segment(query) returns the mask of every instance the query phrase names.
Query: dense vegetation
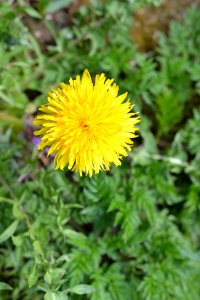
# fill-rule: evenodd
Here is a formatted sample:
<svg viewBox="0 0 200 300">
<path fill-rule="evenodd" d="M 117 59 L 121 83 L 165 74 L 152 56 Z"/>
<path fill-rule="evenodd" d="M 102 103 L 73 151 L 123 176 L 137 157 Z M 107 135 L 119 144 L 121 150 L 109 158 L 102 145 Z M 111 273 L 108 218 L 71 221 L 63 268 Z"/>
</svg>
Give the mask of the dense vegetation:
<svg viewBox="0 0 200 300">
<path fill-rule="evenodd" d="M 73 300 L 78 299 L 107 300 L 200 300 L 200 206 L 199 202 L 200 188 L 200 111 L 199 107 L 200 91 L 200 10 L 196 7 L 189 8 L 181 22 L 171 22 L 168 34 L 160 34 L 157 47 L 152 53 L 140 53 L 130 36 L 133 12 L 142 6 L 150 4 L 158 5 L 161 1 L 115 1 L 93 1 L 88 5 L 77 7 L 70 13 L 70 1 L 48 1 L 39 1 L 33 6 L 27 1 L 18 1 L 12 5 L 6 1 L 0 2 L 0 126 L 0 282 L 0 299 L 5 300 Z M 141 115 L 140 131 L 133 150 L 122 166 L 89 178 L 67 171 L 54 171 L 53 158 L 46 158 L 46 152 L 38 153 L 33 136 L 34 128 L 32 124 L 39 105 L 46 102 L 47 91 L 81 72 L 87 67 L 92 75 L 103 72 L 109 77 L 114 77 L 122 92 L 128 91 L 130 98 Z M 47 42 L 35 37 L 30 28 L 29 20 L 50 34 Z M 67 12 L 68 19 L 56 18 L 57 12 Z"/>
</svg>

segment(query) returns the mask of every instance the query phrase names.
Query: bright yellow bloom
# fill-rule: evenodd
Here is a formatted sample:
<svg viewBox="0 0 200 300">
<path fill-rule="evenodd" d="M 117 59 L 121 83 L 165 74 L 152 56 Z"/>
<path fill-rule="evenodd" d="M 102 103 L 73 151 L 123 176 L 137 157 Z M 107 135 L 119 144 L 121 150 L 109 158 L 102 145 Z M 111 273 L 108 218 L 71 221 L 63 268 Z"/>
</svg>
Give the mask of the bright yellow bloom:
<svg viewBox="0 0 200 300">
<path fill-rule="evenodd" d="M 48 154 L 55 154 L 55 159 L 56 169 L 63 169 L 67 164 L 69 169 L 78 171 L 81 176 L 83 172 L 92 176 L 93 173 L 97 173 L 101 170 L 109 170 L 110 163 L 114 163 L 117 166 L 121 164 L 120 160 L 123 156 L 127 156 L 127 151 L 131 151 L 132 139 L 136 137 L 135 132 L 137 128 L 133 126 L 139 122 L 139 116 L 135 117 L 132 111 L 132 104 L 128 101 L 124 102 L 127 93 L 118 96 L 118 88 L 113 79 L 106 79 L 105 74 L 96 75 L 94 84 L 88 71 L 89 70 L 85 70 L 82 77 L 77 76 L 75 80 L 70 79 L 69 84 L 61 83 L 60 88 L 50 91 L 48 99 L 48 103 L 38 109 L 44 113 L 37 116 L 37 120 L 33 123 L 42 126 L 41 130 L 36 131 L 34 135 L 42 135 L 41 143 L 37 149 L 42 150 L 45 146 L 50 147 Z"/>
</svg>

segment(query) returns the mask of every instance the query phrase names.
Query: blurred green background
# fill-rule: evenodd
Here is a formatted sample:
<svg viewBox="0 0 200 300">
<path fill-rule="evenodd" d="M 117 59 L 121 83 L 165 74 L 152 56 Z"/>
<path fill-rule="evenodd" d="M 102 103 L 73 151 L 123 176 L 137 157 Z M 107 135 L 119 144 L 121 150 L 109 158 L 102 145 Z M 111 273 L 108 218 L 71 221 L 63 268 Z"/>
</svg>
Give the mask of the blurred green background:
<svg viewBox="0 0 200 300">
<path fill-rule="evenodd" d="M 0 1 L 0 300 L 85 300 L 200 300 L 200 104 L 200 1 L 184 0 L 171 1 L 151 0 L 75 0 L 59 0 L 17 1 Z M 141 116 L 139 135 L 128 158 L 124 160 L 122 166 L 89 178 L 67 171 L 54 171 L 53 158 L 47 158 L 46 152 L 38 152 L 36 146 L 38 142 L 33 135 L 34 128 L 32 124 L 39 106 L 46 102 L 48 91 L 69 78 L 82 73 L 87 67 L 92 75 L 103 72 L 119 84 L 121 93 L 128 91 L 130 99 Z"/>
</svg>

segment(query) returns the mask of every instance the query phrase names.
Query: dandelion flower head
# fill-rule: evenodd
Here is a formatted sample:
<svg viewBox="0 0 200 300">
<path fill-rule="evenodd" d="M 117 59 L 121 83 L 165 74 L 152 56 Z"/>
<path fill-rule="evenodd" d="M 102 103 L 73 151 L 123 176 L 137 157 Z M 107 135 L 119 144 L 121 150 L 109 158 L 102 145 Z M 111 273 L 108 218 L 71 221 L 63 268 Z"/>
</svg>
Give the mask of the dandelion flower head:
<svg viewBox="0 0 200 300">
<path fill-rule="evenodd" d="M 132 139 L 136 137 L 135 132 L 138 128 L 134 127 L 139 121 L 139 116 L 132 112 L 132 106 L 129 100 L 125 101 L 127 93 L 118 96 L 118 88 L 113 79 L 106 79 L 105 74 L 96 75 L 94 82 L 92 80 L 89 71 L 85 70 L 82 77 L 77 76 L 75 80 L 70 79 L 69 84 L 61 83 L 59 88 L 49 92 L 48 103 L 38 108 L 42 113 L 37 116 L 37 120 L 33 123 L 42 127 L 34 133 L 42 137 L 38 149 L 41 150 L 45 147 L 49 147 L 48 155 L 55 154 L 54 162 L 55 160 L 56 169 L 63 169 L 67 164 L 69 169 L 77 171 L 81 176 L 83 172 L 92 176 L 93 173 L 97 173 L 101 170 L 109 170 L 111 162 L 117 166 L 121 164 L 121 157 L 127 156 L 127 152 L 130 151 L 133 143 Z"/>
</svg>

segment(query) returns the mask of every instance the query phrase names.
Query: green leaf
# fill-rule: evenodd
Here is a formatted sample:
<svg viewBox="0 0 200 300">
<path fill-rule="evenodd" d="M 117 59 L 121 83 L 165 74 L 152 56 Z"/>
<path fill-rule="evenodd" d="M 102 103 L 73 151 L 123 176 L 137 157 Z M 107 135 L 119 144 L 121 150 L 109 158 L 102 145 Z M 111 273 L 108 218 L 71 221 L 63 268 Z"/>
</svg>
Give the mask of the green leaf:
<svg viewBox="0 0 200 300">
<path fill-rule="evenodd" d="M 67 290 L 70 291 L 68 292 L 74 293 L 79 295 L 92 293 L 96 290 L 95 289 L 93 286 L 84 284 L 79 284 L 81 285 L 77 285 Z"/>
<path fill-rule="evenodd" d="M 9 285 L 7 283 L 1 282 L 0 283 L 0 291 L 5 290 L 12 290 L 13 288 Z"/>
<path fill-rule="evenodd" d="M 38 280 L 39 274 L 38 269 L 36 265 L 34 265 L 34 266 L 31 273 L 30 274 L 28 278 L 28 284 L 29 288 L 30 288 L 36 284 Z"/>
<path fill-rule="evenodd" d="M 42 17 L 40 13 L 36 10 L 29 6 L 27 7 L 25 7 L 25 12 L 29 15 L 34 18 L 41 19 Z"/>
<path fill-rule="evenodd" d="M 4 203 L 14 204 L 14 201 L 11 199 L 4 197 L 0 197 L 0 203 L 6 202 Z"/>
<path fill-rule="evenodd" d="M 83 234 L 70 229 L 64 229 L 63 231 L 64 235 L 66 235 L 68 239 L 68 242 L 73 245 L 75 245 L 79 247 L 84 246 L 86 244 L 87 240 L 86 236 Z"/>
<path fill-rule="evenodd" d="M 39 240 L 38 242 L 37 240 L 33 242 L 33 247 L 35 252 L 43 257 L 43 251 L 39 242 Z"/>
<path fill-rule="evenodd" d="M 15 204 L 13 206 L 13 215 L 16 219 L 20 220 L 24 218 L 24 216 L 21 209 L 20 209 L 19 205 Z"/>
<path fill-rule="evenodd" d="M 51 292 L 48 291 L 45 295 L 44 298 L 44 300 L 67 300 L 68 298 L 68 296 L 66 294 L 57 292 L 53 292 L 49 291 Z"/>
<path fill-rule="evenodd" d="M 2 243 L 8 239 L 13 235 L 16 230 L 18 225 L 18 221 L 17 220 L 13 222 L 0 236 L 0 243 Z"/>
<path fill-rule="evenodd" d="M 12 236 L 12 240 L 15 246 L 21 246 L 23 242 L 23 236 L 21 235 L 17 235 L 19 236 Z"/>
<path fill-rule="evenodd" d="M 46 282 L 50 284 L 51 284 L 52 278 L 51 279 L 51 274 L 50 270 L 47 270 L 47 271 L 44 277 L 45 282 Z"/>
<path fill-rule="evenodd" d="M 59 10 L 63 7 L 69 4 L 71 4 L 69 3 L 73 1 L 71 0 L 56 0 L 51 2 L 50 2 L 46 8 L 45 11 L 47 13 L 54 13 Z"/>
</svg>

